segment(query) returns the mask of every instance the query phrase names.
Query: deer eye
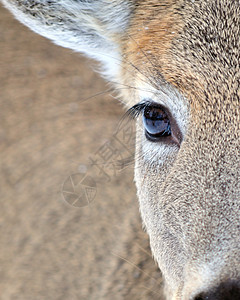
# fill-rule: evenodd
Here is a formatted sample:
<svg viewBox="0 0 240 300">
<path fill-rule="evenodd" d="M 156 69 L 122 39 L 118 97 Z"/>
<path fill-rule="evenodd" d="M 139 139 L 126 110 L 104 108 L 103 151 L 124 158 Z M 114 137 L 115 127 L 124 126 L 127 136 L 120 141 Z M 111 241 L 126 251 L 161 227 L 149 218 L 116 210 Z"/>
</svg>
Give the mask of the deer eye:
<svg viewBox="0 0 240 300">
<path fill-rule="evenodd" d="M 143 101 L 131 107 L 128 111 L 127 114 L 136 119 L 142 113 L 143 124 L 145 129 L 145 135 L 148 140 L 154 142 L 161 142 L 167 144 L 176 144 L 179 148 L 182 141 L 182 135 L 177 124 L 175 120 L 167 109 L 161 105 L 157 103 L 149 101 Z"/>
<path fill-rule="evenodd" d="M 151 140 L 155 141 L 164 137 L 168 137 L 171 136 L 171 125 L 169 116 L 167 114 L 163 108 L 155 106 L 146 106 L 143 113 L 143 125 L 144 123 L 146 137 Z"/>
</svg>

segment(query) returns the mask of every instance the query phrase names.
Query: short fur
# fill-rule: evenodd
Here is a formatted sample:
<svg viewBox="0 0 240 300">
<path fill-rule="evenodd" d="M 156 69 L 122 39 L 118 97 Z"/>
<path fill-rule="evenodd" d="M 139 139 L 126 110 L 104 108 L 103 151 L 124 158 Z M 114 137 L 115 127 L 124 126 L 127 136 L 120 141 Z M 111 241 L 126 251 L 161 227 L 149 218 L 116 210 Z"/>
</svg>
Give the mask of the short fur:
<svg viewBox="0 0 240 300">
<path fill-rule="evenodd" d="M 2 1 L 20 21 L 59 44 L 85 53 L 101 60 L 107 67 L 107 73 L 131 88 L 121 94 L 128 107 L 144 99 L 147 90 L 155 101 L 163 102 L 171 111 L 175 111 L 176 120 L 185 130 L 180 149 L 148 141 L 145 137 L 141 117 L 137 122 L 137 153 L 142 159 L 136 159 L 135 177 L 143 223 L 149 235 L 152 252 L 165 278 L 166 299 L 191 299 L 210 296 L 221 286 L 226 286 L 225 282 L 234 281 L 234 291 L 240 297 L 240 133 L 240 74 L 239 70 L 240 48 L 240 5 L 238 0 L 201 0 L 189 1 L 185 0 L 111 1 L 24 1 Z M 110 64 L 102 53 L 108 51 Z M 182 114 L 178 114 L 179 107 L 184 107 Z M 225 299 L 224 290 L 220 299 Z M 148 150 L 155 154 L 149 156 Z M 162 94 L 168 95 L 162 100 Z"/>
</svg>

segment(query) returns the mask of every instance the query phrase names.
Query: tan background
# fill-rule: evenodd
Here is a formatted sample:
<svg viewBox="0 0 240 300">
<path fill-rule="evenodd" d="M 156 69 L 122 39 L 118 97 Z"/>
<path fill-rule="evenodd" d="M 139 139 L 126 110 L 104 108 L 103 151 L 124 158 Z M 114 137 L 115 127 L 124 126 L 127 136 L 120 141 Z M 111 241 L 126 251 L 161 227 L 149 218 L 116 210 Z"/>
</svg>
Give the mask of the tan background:
<svg viewBox="0 0 240 300">
<path fill-rule="evenodd" d="M 159 298 L 159 286 L 160 276 L 151 258 L 146 235 L 142 232 L 133 180 L 133 166 L 128 168 L 118 176 L 112 177 L 110 182 L 98 186 L 96 197 L 89 207 L 74 208 L 64 202 L 61 192 L 62 183 L 69 175 L 79 172 L 79 166 L 88 164 L 88 157 L 92 154 L 111 137 L 124 111 L 120 104 L 108 94 L 94 97 L 85 102 L 79 101 L 107 89 L 107 85 L 92 71 L 90 62 L 69 50 L 58 47 L 27 29 L 16 21 L 6 10 L 0 7 L 0 182 L 0 197 L 1 201 L 0 228 L 1 239 L 0 260 L 0 299 L 148 299 Z"/>
</svg>

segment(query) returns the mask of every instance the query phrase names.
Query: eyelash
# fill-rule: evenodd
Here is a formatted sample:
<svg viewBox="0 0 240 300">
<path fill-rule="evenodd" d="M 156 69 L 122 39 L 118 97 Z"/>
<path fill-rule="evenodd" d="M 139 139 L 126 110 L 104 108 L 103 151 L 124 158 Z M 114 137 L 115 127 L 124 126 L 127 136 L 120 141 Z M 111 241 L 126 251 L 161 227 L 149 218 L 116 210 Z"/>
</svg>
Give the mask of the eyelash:
<svg viewBox="0 0 240 300">
<path fill-rule="evenodd" d="M 148 107 L 154 104 L 152 103 L 154 102 L 147 101 L 143 101 L 138 103 L 132 107 L 127 111 L 127 115 L 134 119 L 136 119 L 141 114 L 142 114 L 146 107 Z"/>
<path fill-rule="evenodd" d="M 166 107 L 164 107 L 158 103 L 146 100 L 138 103 L 129 109 L 126 114 L 133 119 L 137 119 L 141 114 L 143 117 L 143 123 L 145 131 L 145 135 L 148 140 L 152 142 L 159 142 L 167 144 L 174 144 L 180 147 L 182 140 L 182 135 L 180 130 L 176 122 Z M 161 116 L 159 119 L 156 117 L 159 112 Z"/>
</svg>

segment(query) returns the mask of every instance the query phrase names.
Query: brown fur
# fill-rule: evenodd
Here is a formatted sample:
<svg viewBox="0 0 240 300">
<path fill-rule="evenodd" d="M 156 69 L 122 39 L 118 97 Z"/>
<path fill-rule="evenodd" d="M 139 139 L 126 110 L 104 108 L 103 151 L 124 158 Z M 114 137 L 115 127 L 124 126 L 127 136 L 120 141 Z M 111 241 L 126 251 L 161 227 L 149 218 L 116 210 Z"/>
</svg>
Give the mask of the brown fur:
<svg viewBox="0 0 240 300">
<path fill-rule="evenodd" d="M 104 0 L 91 2 L 92 12 L 86 10 L 86 1 L 78 1 L 79 9 L 76 15 L 71 1 L 59 2 L 52 0 L 36 10 L 36 14 L 32 14 L 31 1 L 11 1 L 11 5 L 2 0 L 22 22 L 41 34 L 50 38 L 60 45 L 76 49 L 100 60 L 107 65 L 107 77 L 111 73 L 118 87 L 124 85 L 121 95 L 125 104 L 129 107 L 143 100 L 156 101 L 167 107 L 175 117 L 184 137 L 179 148 L 162 143 L 153 143 L 146 139 L 141 118 L 137 119 L 137 133 L 135 177 L 142 219 L 150 239 L 151 250 L 163 273 L 165 281 L 165 293 L 167 299 L 188 300 L 211 297 L 222 300 L 229 295 L 229 290 L 236 290 L 236 300 L 240 293 L 240 234 L 239 229 L 240 217 L 239 213 L 240 177 L 239 165 L 240 157 L 239 61 L 240 37 L 239 1 L 235 0 L 178 0 L 174 1 L 136 0 L 108 2 Z M 52 12 L 61 17 L 59 23 L 52 16 Z M 115 270 L 123 275 L 120 263 Z M 105 55 L 101 56 L 101 50 L 108 54 L 108 63 Z M 115 294 L 115 287 L 110 286 L 110 290 Z M 37 3 L 33 1 L 35 9 Z M 117 67 L 113 61 L 118 62 Z"/>
</svg>

